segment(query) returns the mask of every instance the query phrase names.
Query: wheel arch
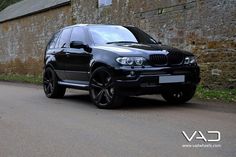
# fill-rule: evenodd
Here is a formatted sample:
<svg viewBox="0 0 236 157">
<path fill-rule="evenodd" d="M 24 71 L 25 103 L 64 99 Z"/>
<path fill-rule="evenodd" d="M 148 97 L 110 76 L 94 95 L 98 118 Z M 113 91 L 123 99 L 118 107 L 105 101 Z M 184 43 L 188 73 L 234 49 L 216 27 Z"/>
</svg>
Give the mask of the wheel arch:
<svg viewBox="0 0 236 157">
<path fill-rule="evenodd" d="M 53 68 L 51 69 L 55 70 L 52 64 L 49 63 L 45 65 L 44 70 L 47 68 Z"/>
<path fill-rule="evenodd" d="M 49 63 L 45 65 L 43 72 L 44 74 L 44 72 L 47 68 L 51 68 L 55 73 L 56 77 L 59 78 L 57 72 L 55 70 L 54 66 L 50 63 Z"/>
<path fill-rule="evenodd" d="M 100 67 L 105 67 L 109 69 L 113 69 L 112 66 L 109 65 L 103 62 L 94 62 L 91 67 L 90 73 L 91 71 L 91 73 L 96 69 Z"/>
</svg>

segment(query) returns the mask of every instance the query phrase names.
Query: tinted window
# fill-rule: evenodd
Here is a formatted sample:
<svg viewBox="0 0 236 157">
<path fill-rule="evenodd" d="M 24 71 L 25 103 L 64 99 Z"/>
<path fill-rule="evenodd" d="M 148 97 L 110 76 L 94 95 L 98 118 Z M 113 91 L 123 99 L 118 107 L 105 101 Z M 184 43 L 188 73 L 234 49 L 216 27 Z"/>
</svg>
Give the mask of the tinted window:
<svg viewBox="0 0 236 157">
<path fill-rule="evenodd" d="M 118 42 L 122 41 L 133 42 L 137 42 L 137 40 L 133 34 L 126 28 L 121 26 L 90 26 L 89 29 L 90 32 L 92 37 L 95 44 L 104 44 L 112 42 Z"/>
<path fill-rule="evenodd" d="M 55 46 L 57 42 L 58 38 L 60 34 L 60 32 L 57 32 L 57 34 L 56 32 L 49 43 L 47 48 L 51 49 L 55 48 Z"/>
<path fill-rule="evenodd" d="M 85 43 L 86 44 L 87 43 L 86 40 L 85 33 L 82 27 L 74 27 L 72 31 L 71 37 L 70 41 L 81 41 Z"/>
<path fill-rule="evenodd" d="M 126 27 L 128 28 L 121 26 L 89 26 L 89 31 L 91 34 L 94 44 L 109 44 L 119 42 L 133 43 L 150 44 L 156 44 L 156 41 L 151 37 L 147 34 L 139 29 L 134 27 Z"/>
<path fill-rule="evenodd" d="M 125 27 L 130 31 L 132 32 L 138 41 L 139 43 L 146 44 L 156 44 L 157 42 L 150 36 L 144 32 L 139 29 L 135 27 Z"/>
<path fill-rule="evenodd" d="M 59 49 L 60 48 L 65 47 L 69 47 L 69 41 L 71 33 L 71 29 L 64 29 L 60 36 L 58 44 Z"/>
</svg>

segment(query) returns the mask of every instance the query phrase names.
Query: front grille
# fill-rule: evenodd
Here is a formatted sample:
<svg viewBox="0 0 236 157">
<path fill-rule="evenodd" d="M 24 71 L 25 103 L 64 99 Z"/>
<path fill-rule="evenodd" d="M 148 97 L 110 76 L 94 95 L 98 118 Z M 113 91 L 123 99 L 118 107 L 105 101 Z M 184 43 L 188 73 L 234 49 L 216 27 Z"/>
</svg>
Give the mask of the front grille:
<svg viewBox="0 0 236 157">
<path fill-rule="evenodd" d="M 169 65 L 177 65 L 182 63 L 184 58 L 185 57 L 181 54 L 176 52 L 171 52 L 173 53 L 168 54 L 168 61 Z"/>
<path fill-rule="evenodd" d="M 172 65 L 178 65 L 182 63 L 184 58 L 184 56 L 183 55 L 178 53 L 172 53 L 174 52 L 167 54 L 169 55 L 161 54 L 156 54 L 150 55 L 150 56 L 149 60 L 151 65 L 156 66 Z"/>
<path fill-rule="evenodd" d="M 162 65 L 166 65 L 167 63 L 167 56 L 163 54 L 153 54 L 155 55 L 150 55 L 150 61 L 152 65 L 158 66 L 159 64 L 159 66 Z"/>
</svg>

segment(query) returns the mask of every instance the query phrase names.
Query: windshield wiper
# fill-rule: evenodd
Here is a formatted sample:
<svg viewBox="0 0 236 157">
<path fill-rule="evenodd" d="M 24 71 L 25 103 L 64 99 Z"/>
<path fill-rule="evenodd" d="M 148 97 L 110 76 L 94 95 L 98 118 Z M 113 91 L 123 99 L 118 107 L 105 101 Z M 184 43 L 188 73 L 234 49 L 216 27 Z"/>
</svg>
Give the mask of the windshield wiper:
<svg viewBox="0 0 236 157">
<path fill-rule="evenodd" d="M 113 42 L 107 42 L 106 44 L 121 43 L 137 43 L 139 42 L 129 41 L 115 41 Z"/>
</svg>

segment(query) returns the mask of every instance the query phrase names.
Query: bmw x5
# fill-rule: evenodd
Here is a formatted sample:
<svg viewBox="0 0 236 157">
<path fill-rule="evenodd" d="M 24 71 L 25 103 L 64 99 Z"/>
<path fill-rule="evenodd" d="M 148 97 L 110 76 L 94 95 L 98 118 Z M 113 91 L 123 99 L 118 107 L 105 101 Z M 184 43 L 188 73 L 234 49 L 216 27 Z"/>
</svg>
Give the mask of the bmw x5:
<svg viewBox="0 0 236 157">
<path fill-rule="evenodd" d="M 88 90 L 92 101 L 98 108 L 113 108 L 121 105 L 125 97 L 130 96 L 149 94 L 161 94 L 166 101 L 173 103 L 184 103 L 190 100 L 194 95 L 196 87 L 200 80 L 199 71 L 199 67 L 193 54 L 179 49 L 164 45 L 136 27 L 130 26 L 108 25 L 79 24 L 63 28 L 55 33 L 48 44 L 45 53 L 44 62 L 43 83 L 44 91 L 47 97 L 52 98 L 59 98 L 63 97 L 67 88 L 71 88 L 83 90 Z"/>
</svg>

